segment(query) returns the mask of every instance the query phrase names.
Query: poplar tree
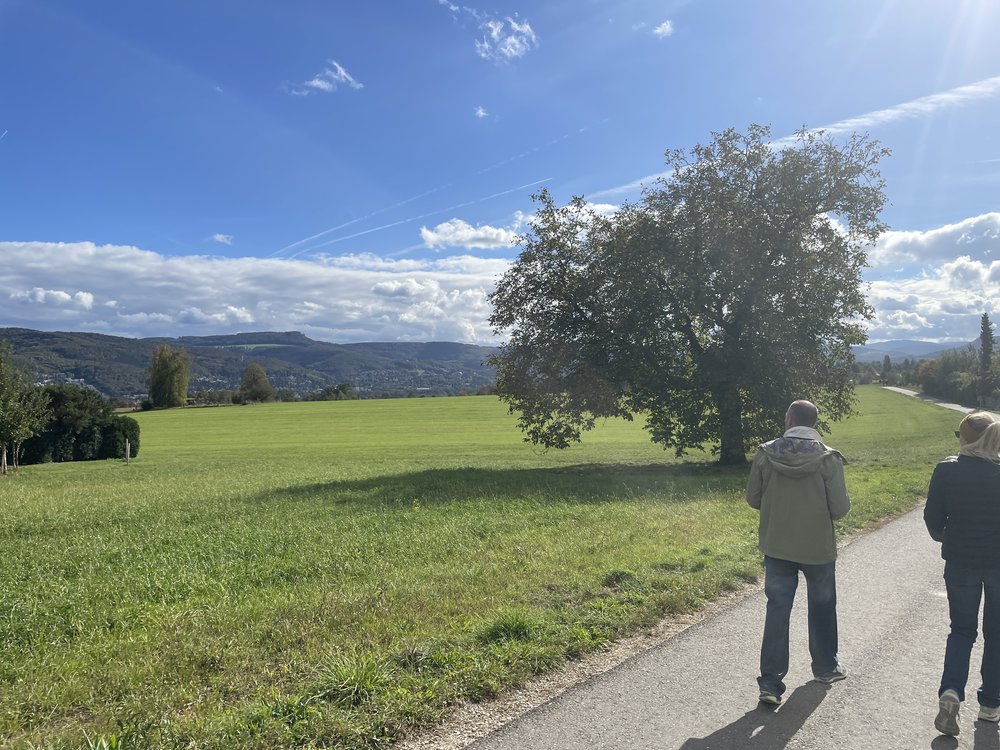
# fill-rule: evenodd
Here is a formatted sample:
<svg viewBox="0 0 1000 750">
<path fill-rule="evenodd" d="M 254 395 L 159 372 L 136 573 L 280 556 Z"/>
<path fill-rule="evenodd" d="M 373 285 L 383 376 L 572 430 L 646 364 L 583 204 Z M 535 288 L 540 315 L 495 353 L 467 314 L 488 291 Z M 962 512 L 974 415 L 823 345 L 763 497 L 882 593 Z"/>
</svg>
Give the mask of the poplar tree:
<svg viewBox="0 0 1000 750">
<path fill-rule="evenodd" d="M 190 358 L 185 350 L 173 348 L 163 343 L 154 350 L 148 372 L 149 398 L 154 407 L 173 407 L 185 405 L 190 375 Z"/>
</svg>

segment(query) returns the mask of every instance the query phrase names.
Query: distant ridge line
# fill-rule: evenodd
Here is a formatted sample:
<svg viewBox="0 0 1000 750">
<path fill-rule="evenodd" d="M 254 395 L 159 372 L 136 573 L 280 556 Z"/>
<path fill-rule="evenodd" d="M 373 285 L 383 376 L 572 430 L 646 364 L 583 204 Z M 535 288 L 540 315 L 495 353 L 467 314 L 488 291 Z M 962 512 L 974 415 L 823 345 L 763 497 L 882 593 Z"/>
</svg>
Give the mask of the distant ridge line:
<svg viewBox="0 0 1000 750">
<path fill-rule="evenodd" d="M 203 336 L 132 338 L 89 332 L 42 331 L 22 328 L 0 328 L 0 340 L 10 343 L 16 363 L 32 372 L 40 382 L 80 382 L 113 397 L 134 397 L 146 392 L 146 370 L 155 347 L 164 344 L 187 349 L 192 359 L 190 390 L 237 389 L 243 369 L 252 361 L 263 366 L 274 388 L 289 388 L 303 395 L 339 383 L 352 383 L 362 396 L 452 395 L 481 389 L 494 383 L 495 371 L 484 363 L 496 348 L 453 342 L 370 342 L 338 344 L 313 340 L 298 331 L 256 332 Z"/>
</svg>

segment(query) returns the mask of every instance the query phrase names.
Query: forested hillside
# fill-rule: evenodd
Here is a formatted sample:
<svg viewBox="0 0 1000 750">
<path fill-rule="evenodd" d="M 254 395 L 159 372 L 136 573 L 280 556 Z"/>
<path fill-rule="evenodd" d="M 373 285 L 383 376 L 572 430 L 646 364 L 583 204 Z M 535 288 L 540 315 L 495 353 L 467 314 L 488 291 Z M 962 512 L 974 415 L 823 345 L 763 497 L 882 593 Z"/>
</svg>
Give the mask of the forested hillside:
<svg viewBox="0 0 1000 750">
<path fill-rule="evenodd" d="M 313 340 L 298 332 L 260 332 L 222 336 L 136 339 L 81 332 L 45 332 L 20 328 L 1 328 L 0 339 L 10 343 L 16 363 L 30 371 L 39 382 L 83 382 L 112 397 L 132 397 L 146 392 L 146 372 L 154 348 L 163 343 L 186 349 L 192 357 L 190 391 L 238 388 L 243 369 L 252 361 L 262 365 L 275 388 L 289 388 L 303 394 L 344 382 L 352 383 L 362 396 L 446 395 L 478 390 L 494 382 L 494 371 L 483 363 L 492 348 L 448 342 L 335 344 Z"/>
</svg>

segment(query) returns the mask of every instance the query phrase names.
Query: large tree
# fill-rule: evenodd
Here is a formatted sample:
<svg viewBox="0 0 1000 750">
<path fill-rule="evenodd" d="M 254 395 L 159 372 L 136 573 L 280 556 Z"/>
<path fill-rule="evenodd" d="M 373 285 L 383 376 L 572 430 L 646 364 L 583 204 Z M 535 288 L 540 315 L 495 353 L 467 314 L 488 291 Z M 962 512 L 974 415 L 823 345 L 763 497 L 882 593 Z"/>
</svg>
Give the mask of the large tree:
<svg viewBox="0 0 1000 750">
<path fill-rule="evenodd" d="M 866 341 L 863 321 L 873 315 L 861 288 L 866 249 L 886 229 L 879 216 L 886 198 L 876 164 L 888 151 L 864 136 L 854 135 L 839 145 L 826 135 L 803 131 L 790 143 L 773 143 L 767 127 L 753 125 L 744 135 L 731 129 L 716 134 L 709 144 L 667 153 L 668 174 L 646 190 L 640 203 L 625 205 L 611 216 L 598 215 L 581 197 L 560 208 L 545 190 L 535 197 L 538 209 L 517 259 L 491 296 L 493 329 L 509 338 L 490 362 L 497 368 L 498 390 L 532 443 L 563 448 L 604 417 L 644 414 L 653 440 L 679 453 L 711 443 L 725 464 L 746 462 L 746 449 L 774 435 L 788 402 L 801 397 L 815 401 L 828 421 L 851 412 L 851 345 Z"/>
<path fill-rule="evenodd" d="M 151 359 L 148 375 L 149 397 L 153 407 L 173 407 L 185 405 L 186 401 L 189 378 L 190 357 L 185 350 L 173 348 L 163 343 L 155 349 Z"/>
</svg>

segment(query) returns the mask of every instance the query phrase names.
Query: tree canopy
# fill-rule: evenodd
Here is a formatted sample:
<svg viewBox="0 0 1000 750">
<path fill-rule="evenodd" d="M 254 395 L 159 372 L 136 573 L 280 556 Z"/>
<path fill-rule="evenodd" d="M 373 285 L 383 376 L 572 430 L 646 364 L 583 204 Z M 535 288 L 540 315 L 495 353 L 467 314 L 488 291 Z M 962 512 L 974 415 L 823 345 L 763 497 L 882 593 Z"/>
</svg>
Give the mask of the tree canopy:
<svg viewBox="0 0 1000 750">
<path fill-rule="evenodd" d="M 41 388 L 32 384 L 25 374 L 14 366 L 10 350 L 5 342 L 0 342 L 0 473 L 6 474 L 8 467 L 8 450 L 11 458 L 10 462 L 15 468 L 18 466 L 23 443 L 43 427 L 49 416 L 49 408 L 48 397 Z"/>
<path fill-rule="evenodd" d="M 849 414 L 853 397 L 850 346 L 867 340 L 862 321 L 873 316 L 862 289 L 861 272 L 867 261 L 865 248 L 886 228 L 879 217 L 886 198 L 876 164 L 889 152 L 867 137 L 854 135 L 840 146 L 826 135 L 802 131 L 792 143 L 771 143 L 769 128 L 752 125 L 744 135 L 731 129 L 715 134 L 710 144 L 666 152 L 668 174 L 646 190 L 640 202 L 623 206 L 611 216 L 600 215 L 580 197 L 560 208 L 545 190 L 535 196 L 537 210 L 517 259 L 491 295 L 493 328 L 509 338 L 490 362 L 497 368 L 498 390 L 532 443 L 563 448 L 604 417 L 644 414 L 652 439 L 679 453 L 710 444 L 719 451 L 721 463 L 741 463 L 751 445 L 774 436 L 788 403 L 800 397 L 814 401 L 827 421 Z"/>
<path fill-rule="evenodd" d="M 244 402 L 261 402 L 271 400 L 274 396 L 274 389 L 271 385 L 264 369 L 260 364 L 250 363 L 243 371 L 238 396 Z"/>
<path fill-rule="evenodd" d="M 129 445 L 129 457 L 136 457 L 139 447 L 140 428 L 135 419 L 122 415 L 115 415 L 110 402 L 94 389 L 69 384 L 48 385 L 41 389 L 49 405 L 48 416 L 38 431 L 24 443 L 23 458 L 25 464 L 50 462 L 81 461 L 125 457 L 126 440 Z"/>
<path fill-rule="evenodd" d="M 186 401 L 189 378 L 190 357 L 185 350 L 173 348 L 166 344 L 161 344 L 154 351 L 148 373 L 149 399 L 154 407 L 173 407 L 185 405 Z"/>
</svg>

